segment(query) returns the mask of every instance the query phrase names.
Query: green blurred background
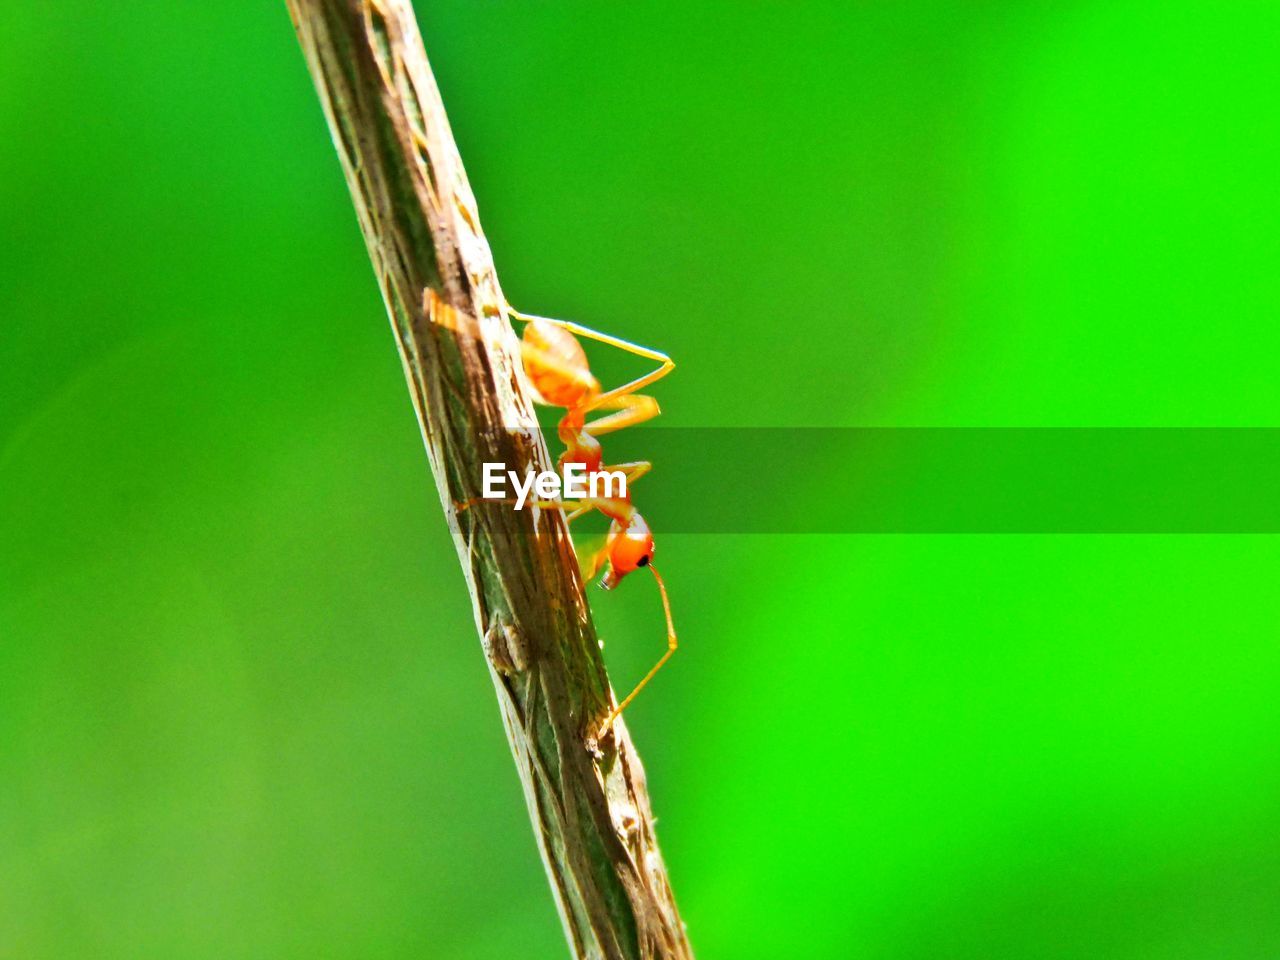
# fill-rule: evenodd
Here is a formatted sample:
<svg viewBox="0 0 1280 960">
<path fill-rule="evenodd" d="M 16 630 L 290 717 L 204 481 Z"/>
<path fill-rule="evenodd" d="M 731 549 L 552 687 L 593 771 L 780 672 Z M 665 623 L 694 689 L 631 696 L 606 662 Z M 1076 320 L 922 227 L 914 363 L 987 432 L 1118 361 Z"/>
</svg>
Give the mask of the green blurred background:
<svg viewBox="0 0 1280 960">
<path fill-rule="evenodd" d="M 565 950 L 380 302 L 332 146 L 282 2 L 2 2 L 0 26 L 0 958 L 561 957 Z M 554 3 L 441 0 L 419 3 L 422 26 L 509 296 L 524 309 L 571 317 L 670 351 L 681 368 L 657 389 L 668 425 L 1280 425 L 1276 170 L 1280 168 L 1280 11 L 1273 2 Z M 688 536 L 659 542 L 684 643 L 677 659 L 628 714 L 645 759 L 675 889 L 702 958 L 1273 958 L 1280 954 L 1280 546 L 1274 537 Z M 592 600 L 617 686 L 629 685 L 662 649 L 660 614 L 650 588 L 632 584 Z M 730 491 L 768 463 L 725 463 Z M 835 509 L 817 477 L 794 501 Z"/>
</svg>

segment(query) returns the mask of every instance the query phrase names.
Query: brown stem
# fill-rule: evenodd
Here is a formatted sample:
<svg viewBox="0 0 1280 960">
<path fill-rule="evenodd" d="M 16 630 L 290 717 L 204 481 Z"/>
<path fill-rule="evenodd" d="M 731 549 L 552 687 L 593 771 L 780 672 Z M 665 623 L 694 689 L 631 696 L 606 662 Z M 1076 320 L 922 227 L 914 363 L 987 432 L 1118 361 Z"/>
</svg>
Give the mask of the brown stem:
<svg viewBox="0 0 1280 960">
<path fill-rule="evenodd" d="M 517 374 L 519 352 L 471 191 L 448 124 L 409 0 L 287 0 L 337 148 L 396 338 L 443 506 L 450 520 L 507 734 L 522 782 L 536 837 L 574 957 L 619 959 L 692 957 L 657 845 L 642 766 L 621 720 L 600 745 L 591 738 L 613 703 L 567 528 L 559 511 L 468 510 L 458 514 L 453 505 L 476 494 L 486 460 L 520 471 L 551 467 L 525 388 Z M 452 324 L 431 323 L 422 306 L 428 287 L 461 318 Z"/>
</svg>

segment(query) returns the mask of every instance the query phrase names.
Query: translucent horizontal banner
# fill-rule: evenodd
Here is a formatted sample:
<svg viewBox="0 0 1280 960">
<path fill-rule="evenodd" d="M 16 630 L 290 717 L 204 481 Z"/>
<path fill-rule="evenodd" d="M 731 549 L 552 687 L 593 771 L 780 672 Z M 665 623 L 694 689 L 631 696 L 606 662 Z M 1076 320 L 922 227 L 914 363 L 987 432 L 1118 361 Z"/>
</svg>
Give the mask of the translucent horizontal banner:
<svg viewBox="0 0 1280 960">
<path fill-rule="evenodd" d="M 601 437 L 607 463 L 650 460 L 654 469 L 630 483 L 630 498 L 656 531 L 701 533 L 1280 533 L 1280 429 L 1180 428 L 654 428 Z M 563 448 L 550 432 L 547 443 L 555 458 Z M 482 509 L 511 509 L 511 505 L 485 504 Z M 469 478 L 479 496 L 482 477 Z M 511 448 L 499 440 L 492 449 Z"/>
</svg>

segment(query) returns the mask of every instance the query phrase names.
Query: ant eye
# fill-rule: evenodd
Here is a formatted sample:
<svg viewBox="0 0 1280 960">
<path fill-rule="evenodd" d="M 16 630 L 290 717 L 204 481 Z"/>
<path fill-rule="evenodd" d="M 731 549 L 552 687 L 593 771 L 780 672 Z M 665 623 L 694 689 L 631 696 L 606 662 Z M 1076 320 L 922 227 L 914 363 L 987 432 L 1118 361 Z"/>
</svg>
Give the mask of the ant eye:
<svg viewBox="0 0 1280 960">
<path fill-rule="evenodd" d="M 650 563 L 651 557 L 649 554 L 645 554 L 638 560 L 637 565 L 639 567 L 646 567 Z"/>
</svg>

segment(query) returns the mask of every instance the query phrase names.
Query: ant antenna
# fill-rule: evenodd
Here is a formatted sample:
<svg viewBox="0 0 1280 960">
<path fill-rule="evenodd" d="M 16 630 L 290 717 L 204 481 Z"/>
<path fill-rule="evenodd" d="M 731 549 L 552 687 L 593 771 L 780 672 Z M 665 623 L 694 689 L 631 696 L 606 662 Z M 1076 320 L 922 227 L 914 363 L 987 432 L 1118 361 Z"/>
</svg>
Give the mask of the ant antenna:
<svg viewBox="0 0 1280 960">
<path fill-rule="evenodd" d="M 652 572 L 660 592 L 667 624 L 668 649 L 664 654 L 632 691 L 610 714 L 602 728 L 599 736 L 603 737 L 609 730 L 616 719 L 674 653 L 678 645 L 677 635 L 674 627 L 668 594 L 663 579 L 654 565 L 650 562 L 647 566 Z"/>
<path fill-rule="evenodd" d="M 654 577 L 660 592 L 666 620 L 669 643 L 674 651 L 676 636 L 668 594 L 663 580 L 655 566 L 650 562 L 648 566 Z"/>
</svg>

